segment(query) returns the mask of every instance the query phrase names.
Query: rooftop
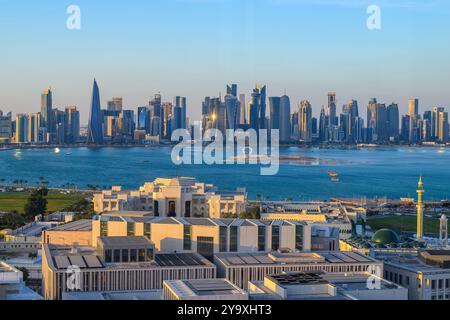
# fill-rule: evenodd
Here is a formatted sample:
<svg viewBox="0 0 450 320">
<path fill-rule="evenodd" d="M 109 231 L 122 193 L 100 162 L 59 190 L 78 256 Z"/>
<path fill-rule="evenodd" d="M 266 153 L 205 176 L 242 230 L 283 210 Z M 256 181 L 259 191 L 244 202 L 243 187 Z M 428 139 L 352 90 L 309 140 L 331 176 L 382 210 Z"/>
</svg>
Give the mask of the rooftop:
<svg viewBox="0 0 450 320">
<path fill-rule="evenodd" d="M 103 246 L 103 247 L 126 248 L 133 247 L 152 246 L 153 244 L 149 239 L 143 236 L 116 236 L 114 237 L 99 237 L 98 240 Z"/>
<path fill-rule="evenodd" d="M 60 231 L 91 231 L 92 229 L 92 220 L 87 219 L 83 219 L 83 220 L 76 221 L 61 225 L 57 226 L 49 230 Z"/>
<path fill-rule="evenodd" d="M 257 265 L 292 264 L 315 264 L 332 263 L 336 264 L 343 263 L 376 263 L 376 260 L 355 252 L 339 252 L 317 253 L 282 253 L 275 252 L 271 253 L 242 253 L 244 254 L 228 253 L 216 254 L 216 257 L 224 264 L 228 266 Z"/>
<path fill-rule="evenodd" d="M 204 279 L 200 280 L 179 280 L 165 281 L 165 285 L 169 287 L 180 299 L 185 299 L 190 297 L 215 296 L 222 296 L 222 297 L 227 295 L 234 296 L 236 295 L 247 296 L 246 292 L 242 290 L 233 284 L 229 281 L 225 279 Z"/>
</svg>

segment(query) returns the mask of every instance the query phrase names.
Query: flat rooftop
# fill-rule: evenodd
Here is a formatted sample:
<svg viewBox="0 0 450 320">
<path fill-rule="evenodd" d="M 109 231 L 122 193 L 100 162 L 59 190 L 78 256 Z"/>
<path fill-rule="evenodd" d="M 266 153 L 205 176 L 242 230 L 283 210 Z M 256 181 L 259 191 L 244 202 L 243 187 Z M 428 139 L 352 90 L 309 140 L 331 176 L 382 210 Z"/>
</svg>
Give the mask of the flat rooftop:
<svg viewBox="0 0 450 320">
<path fill-rule="evenodd" d="M 124 300 L 128 301 L 135 300 L 137 301 L 142 300 L 142 301 L 149 300 L 161 300 L 162 294 L 162 289 L 154 289 L 156 290 L 136 291 L 126 291 L 104 292 L 64 292 L 61 300 L 82 300 L 105 301 L 112 300 L 110 301 L 119 300 Z"/>
<path fill-rule="evenodd" d="M 113 237 L 99 237 L 98 240 L 105 247 L 122 248 L 137 247 L 148 246 L 152 246 L 153 244 L 149 239 L 144 236 L 115 236 Z"/>
<path fill-rule="evenodd" d="M 171 290 L 175 292 L 177 296 L 181 298 L 192 297 L 210 296 L 239 295 L 246 295 L 246 292 L 240 289 L 229 281 L 225 279 L 203 279 L 201 280 L 177 280 L 165 281 L 165 284 L 170 287 Z"/>
<path fill-rule="evenodd" d="M 377 263 L 379 261 L 355 252 L 338 252 L 316 253 L 282 253 L 275 252 L 271 253 L 246 253 L 240 254 L 234 253 L 230 254 L 224 253 L 214 255 L 227 266 L 242 266 L 247 265 L 251 266 L 266 265 L 271 265 L 320 264 L 332 263 L 337 264 Z"/>
<path fill-rule="evenodd" d="M 92 231 L 92 220 L 87 219 L 83 219 L 83 220 L 76 221 L 61 225 L 57 226 L 49 230 L 60 231 Z"/>
<path fill-rule="evenodd" d="M 390 254 L 388 253 L 381 253 L 376 255 L 377 259 L 384 261 L 386 264 L 413 272 L 433 273 L 436 272 L 446 272 L 450 273 L 450 269 L 446 268 L 442 268 L 437 265 L 429 264 L 426 263 L 419 258 L 417 254 L 411 253 L 401 253 L 403 254 L 395 253 Z"/>
</svg>

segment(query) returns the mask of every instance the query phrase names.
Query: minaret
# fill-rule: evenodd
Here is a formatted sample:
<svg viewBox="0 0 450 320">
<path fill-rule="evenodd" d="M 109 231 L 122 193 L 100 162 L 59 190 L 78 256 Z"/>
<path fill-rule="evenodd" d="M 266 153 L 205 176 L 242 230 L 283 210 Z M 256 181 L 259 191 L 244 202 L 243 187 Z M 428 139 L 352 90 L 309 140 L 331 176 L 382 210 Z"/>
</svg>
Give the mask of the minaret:
<svg viewBox="0 0 450 320">
<path fill-rule="evenodd" d="M 444 214 L 443 214 L 440 219 L 440 241 L 443 247 L 446 248 L 448 245 L 448 220 L 446 215 Z"/>
<path fill-rule="evenodd" d="M 420 177 L 420 181 L 419 179 L 417 194 L 418 194 L 417 207 L 417 238 L 418 240 L 422 240 L 423 236 L 423 194 L 424 193 L 422 177 Z"/>
</svg>

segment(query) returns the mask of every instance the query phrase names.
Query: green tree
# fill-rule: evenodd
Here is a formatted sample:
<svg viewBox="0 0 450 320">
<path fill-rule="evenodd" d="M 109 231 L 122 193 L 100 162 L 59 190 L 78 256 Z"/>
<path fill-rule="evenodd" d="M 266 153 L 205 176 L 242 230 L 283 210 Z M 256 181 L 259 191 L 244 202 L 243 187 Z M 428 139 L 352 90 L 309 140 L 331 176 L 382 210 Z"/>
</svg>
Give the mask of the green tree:
<svg viewBox="0 0 450 320">
<path fill-rule="evenodd" d="M 38 215 L 44 215 L 47 211 L 47 200 L 46 198 L 48 194 L 48 189 L 44 188 L 42 188 L 32 192 L 26 203 L 24 207 L 24 213 L 27 218 L 31 220 L 35 220 L 33 219 Z"/>
<path fill-rule="evenodd" d="M 0 229 L 6 228 L 11 229 L 15 229 L 20 227 L 24 225 L 26 222 L 24 217 L 16 211 L 12 211 L 12 212 L 5 213 L 0 216 Z"/>
<path fill-rule="evenodd" d="M 260 219 L 260 207 L 258 206 L 251 208 L 240 214 L 239 218 L 244 219 L 256 219 L 256 220 Z"/>
</svg>

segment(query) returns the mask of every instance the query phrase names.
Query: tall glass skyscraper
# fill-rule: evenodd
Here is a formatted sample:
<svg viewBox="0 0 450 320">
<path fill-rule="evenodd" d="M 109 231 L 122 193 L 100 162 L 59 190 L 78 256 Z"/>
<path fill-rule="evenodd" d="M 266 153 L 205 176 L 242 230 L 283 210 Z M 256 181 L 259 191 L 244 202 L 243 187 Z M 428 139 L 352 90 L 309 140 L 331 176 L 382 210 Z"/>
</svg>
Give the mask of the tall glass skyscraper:
<svg viewBox="0 0 450 320">
<path fill-rule="evenodd" d="M 291 132 L 290 113 L 291 115 L 290 101 L 289 97 L 287 95 L 283 95 L 280 99 L 280 141 L 285 142 L 289 142 L 291 139 Z"/>
<path fill-rule="evenodd" d="M 41 95 L 41 122 L 40 126 L 46 128 L 48 132 L 52 132 L 52 92 L 50 87 L 49 87 L 45 89 Z"/>
<path fill-rule="evenodd" d="M 90 114 L 88 126 L 88 133 L 87 142 L 90 144 L 103 144 L 103 135 L 101 114 L 100 99 L 100 95 L 98 86 L 96 80 L 94 79 L 92 95 Z"/>
</svg>

